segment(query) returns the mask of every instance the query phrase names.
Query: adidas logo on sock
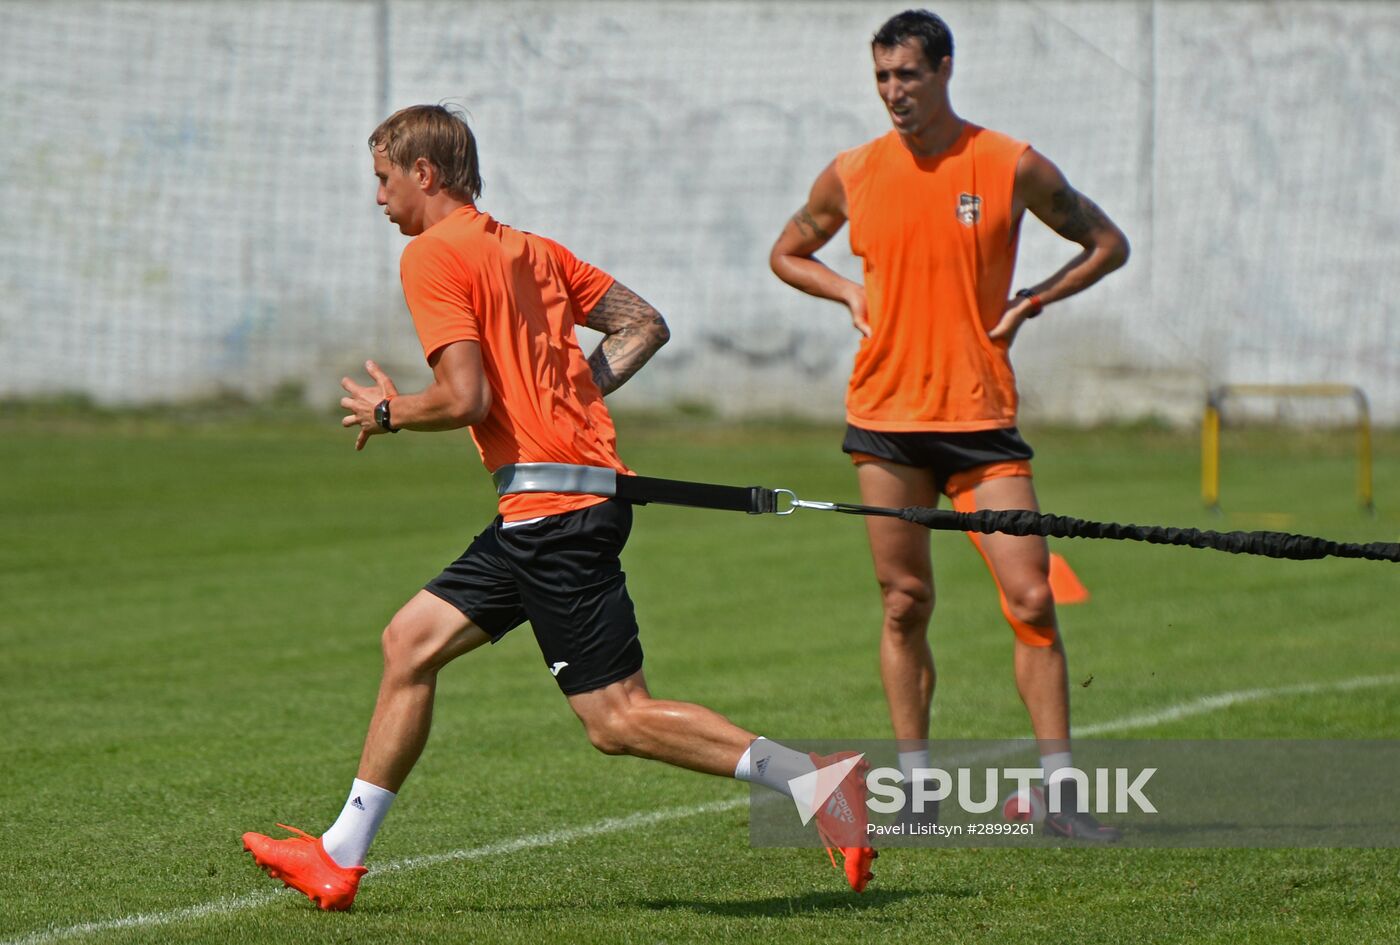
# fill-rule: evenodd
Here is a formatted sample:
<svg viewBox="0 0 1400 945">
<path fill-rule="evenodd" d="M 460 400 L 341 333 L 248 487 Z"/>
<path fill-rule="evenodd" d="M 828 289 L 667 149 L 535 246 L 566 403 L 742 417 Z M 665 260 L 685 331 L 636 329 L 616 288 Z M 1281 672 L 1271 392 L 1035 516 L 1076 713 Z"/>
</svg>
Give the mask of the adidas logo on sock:
<svg viewBox="0 0 1400 945">
<path fill-rule="evenodd" d="M 769 762 L 769 758 L 765 757 L 758 760 L 755 765 L 759 777 L 765 776 L 764 775 Z"/>
<path fill-rule="evenodd" d="M 362 811 L 365 810 L 365 806 L 359 796 L 357 796 L 351 801 L 351 806 Z"/>
</svg>

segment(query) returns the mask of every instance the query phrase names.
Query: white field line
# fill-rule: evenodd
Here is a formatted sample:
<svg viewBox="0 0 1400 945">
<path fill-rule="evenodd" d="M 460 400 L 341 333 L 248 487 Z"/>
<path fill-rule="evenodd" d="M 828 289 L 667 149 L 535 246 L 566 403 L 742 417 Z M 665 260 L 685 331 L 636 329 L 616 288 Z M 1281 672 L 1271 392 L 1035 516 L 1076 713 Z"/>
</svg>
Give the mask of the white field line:
<svg viewBox="0 0 1400 945">
<path fill-rule="evenodd" d="M 1234 705 L 1274 698 L 1330 692 L 1342 692 L 1400 684 L 1400 675 L 1384 675 L 1359 677 L 1333 682 L 1306 683 L 1275 687 L 1243 690 L 1208 696 L 1152 712 L 1116 719 L 1093 725 L 1075 726 L 1072 736 L 1079 738 L 1155 726 L 1185 718 L 1211 713 Z"/>
<path fill-rule="evenodd" d="M 534 834 L 483 846 L 375 864 L 373 874 L 414 870 L 451 862 L 473 860 L 633 829 L 639 829 L 678 819 L 736 809 L 749 802 L 747 796 L 720 801 L 601 820 L 592 824 Z M 1341 692 L 1400 684 L 1400 675 L 1358 677 L 1332 682 L 1298 684 L 1221 693 L 1146 713 L 1076 728 L 1077 738 L 1154 726 L 1181 719 L 1214 712 L 1229 706 L 1272 698 L 1328 692 Z M 287 895 L 299 895 L 290 890 L 280 889 L 221 899 L 179 909 L 39 930 L 0 945 L 40 945 L 109 931 L 162 926 L 254 909 Z"/>
<path fill-rule="evenodd" d="M 1267 699 L 1327 692 L 1341 692 L 1400 684 L 1400 674 L 1392 675 L 1359 677 L 1333 682 L 1295 684 L 1277 687 L 1234 691 L 1203 697 L 1148 713 L 1123 717 L 1091 725 L 1073 726 L 1073 737 L 1077 739 L 1155 726 L 1177 720 L 1211 713 L 1235 705 Z M 1008 736 L 1004 743 L 950 757 L 941 763 L 947 766 L 958 765 L 963 766 L 994 761 L 1022 752 L 1030 737 L 1016 738 Z"/>
<path fill-rule="evenodd" d="M 591 824 L 528 835 L 501 842 L 439 854 L 414 857 L 374 865 L 373 874 L 419 869 L 449 862 L 480 859 L 612 833 L 649 827 L 667 821 L 739 808 L 749 801 L 745 796 L 716 802 L 606 819 Z M 64 927 L 44 929 L 5 942 L 0 945 L 41 945 L 86 935 L 126 929 L 161 926 L 254 909 L 287 895 L 301 895 L 287 889 L 277 889 L 236 897 L 226 898 L 170 911 L 140 914 Z"/>
</svg>

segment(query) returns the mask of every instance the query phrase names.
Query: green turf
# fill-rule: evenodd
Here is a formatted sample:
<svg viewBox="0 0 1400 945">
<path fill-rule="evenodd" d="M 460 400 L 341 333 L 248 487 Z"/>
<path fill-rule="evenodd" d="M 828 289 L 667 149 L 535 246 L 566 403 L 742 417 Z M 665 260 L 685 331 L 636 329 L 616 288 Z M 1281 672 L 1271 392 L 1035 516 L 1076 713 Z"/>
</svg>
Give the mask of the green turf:
<svg viewBox="0 0 1400 945">
<path fill-rule="evenodd" d="M 238 834 L 284 821 L 320 831 L 343 802 L 375 690 L 379 631 L 398 605 L 456 554 L 491 514 L 490 486 L 465 436 L 403 434 L 357 455 L 333 421 L 283 415 L 98 416 L 30 413 L 0 425 L 0 602 L 0 828 L 0 941 L 55 942 L 86 922 L 98 926 L 73 940 L 113 942 L 1061 942 L 1387 942 L 1400 926 L 1400 853 L 1390 850 L 963 849 L 890 851 L 867 895 L 851 896 L 819 851 L 751 849 L 739 786 L 591 750 L 523 631 L 443 673 L 434 738 L 377 843 L 372 862 L 410 865 L 369 878 L 352 913 L 327 916 L 287 893 L 246 904 L 272 887 L 239 850 Z M 701 701 L 774 738 L 884 737 L 888 727 L 875 667 L 879 612 L 859 519 L 813 513 L 780 519 L 651 506 L 640 511 L 626 560 L 642 623 L 649 678 L 656 694 Z M 1078 724 L 1100 724 L 1222 692 L 1400 672 L 1395 565 L 1351 561 L 1283 562 L 1122 543 L 1058 542 L 1094 598 L 1064 612 Z M 1046 510 L 1104 520 L 1235 528 L 1277 528 L 1350 540 L 1393 541 L 1400 532 L 1400 437 L 1377 439 L 1376 519 L 1354 510 L 1352 460 L 1346 440 L 1259 431 L 1226 435 L 1222 519 L 1200 510 L 1196 442 L 1188 435 L 1150 429 L 1035 432 L 1038 490 Z M 791 487 L 808 499 L 857 499 L 834 429 L 633 418 L 620 423 L 625 459 L 646 474 Z M 1020 736 L 1027 728 L 1009 674 L 1010 642 L 984 568 L 963 537 L 934 536 L 939 585 L 937 734 L 950 737 Z M 1400 714 L 1400 686 L 1265 699 L 1121 735 L 1140 737 L 1393 737 Z M 480 847 L 624 817 L 731 801 L 735 807 L 483 857 Z M 466 858 L 413 868 L 411 858 L 455 851 Z M 161 924 L 122 928 L 112 921 L 154 915 Z"/>
</svg>

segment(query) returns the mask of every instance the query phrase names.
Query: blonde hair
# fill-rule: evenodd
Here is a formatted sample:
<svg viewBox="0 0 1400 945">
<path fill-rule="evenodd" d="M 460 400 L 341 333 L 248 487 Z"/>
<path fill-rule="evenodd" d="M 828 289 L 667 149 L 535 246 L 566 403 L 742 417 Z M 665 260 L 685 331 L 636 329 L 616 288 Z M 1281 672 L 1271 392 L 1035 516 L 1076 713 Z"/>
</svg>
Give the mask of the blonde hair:
<svg viewBox="0 0 1400 945">
<path fill-rule="evenodd" d="M 475 139 L 463 116 L 443 105 L 416 105 L 401 109 L 382 122 L 368 138 L 370 150 L 383 150 L 389 162 L 407 172 L 419 158 L 425 159 L 437 169 L 441 176 L 443 189 L 469 202 L 474 202 L 480 195 L 482 187 Z"/>
</svg>

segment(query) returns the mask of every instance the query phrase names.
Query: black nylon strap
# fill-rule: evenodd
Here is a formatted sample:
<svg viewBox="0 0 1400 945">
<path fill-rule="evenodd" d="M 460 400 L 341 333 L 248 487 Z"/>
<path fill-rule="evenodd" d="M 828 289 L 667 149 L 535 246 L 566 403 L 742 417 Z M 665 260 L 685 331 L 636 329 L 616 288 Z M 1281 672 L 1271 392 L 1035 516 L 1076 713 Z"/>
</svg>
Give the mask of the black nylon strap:
<svg viewBox="0 0 1400 945">
<path fill-rule="evenodd" d="M 777 511 L 775 491 L 761 487 L 736 487 L 639 476 L 618 475 L 615 496 L 639 504 L 654 502 L 693 507 L 746 512 L 750 514 L 771 513 Z"/>
</svg>

